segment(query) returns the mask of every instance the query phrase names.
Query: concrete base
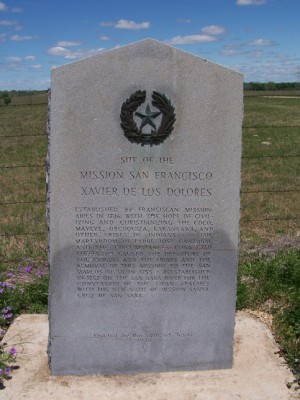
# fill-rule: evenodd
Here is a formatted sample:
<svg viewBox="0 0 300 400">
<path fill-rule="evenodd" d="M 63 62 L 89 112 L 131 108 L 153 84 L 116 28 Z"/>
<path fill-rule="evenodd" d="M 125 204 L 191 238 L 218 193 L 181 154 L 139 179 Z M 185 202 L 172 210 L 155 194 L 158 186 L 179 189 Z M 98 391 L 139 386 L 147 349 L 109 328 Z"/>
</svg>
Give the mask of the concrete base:
<svg viewBox="0 0 300 400">
<path fill-rule="evenodd" d="M 56 377 L 50 376 L 47 357 L 48 321 L 46 315 L 23 315 L 15 320 L 6 335 L 5 340 L 10 344 L 23 343 L 16 346 L 19 352 L 17 362 L 20 368 L 14 371 L 12 379 L 5 384 L 6 388 L 0 393 L 0 397 L 9 400 L 23 399 L 30 400 L 124 400 L 197 400 L 285 400 L 300 399 L 293 390 L 287 388 L 286 384 L 294 379 L 284 362 L 276 353 L 278 348 L 267 326 L 245 312 L 239 312 L 237 316 L 235 333 L 234 366 L 231 370 L 188 372 L 152 373 L 148 374 L 107 376 L 102 375 L 80 376 L 66 376 Z"/>
</svg>

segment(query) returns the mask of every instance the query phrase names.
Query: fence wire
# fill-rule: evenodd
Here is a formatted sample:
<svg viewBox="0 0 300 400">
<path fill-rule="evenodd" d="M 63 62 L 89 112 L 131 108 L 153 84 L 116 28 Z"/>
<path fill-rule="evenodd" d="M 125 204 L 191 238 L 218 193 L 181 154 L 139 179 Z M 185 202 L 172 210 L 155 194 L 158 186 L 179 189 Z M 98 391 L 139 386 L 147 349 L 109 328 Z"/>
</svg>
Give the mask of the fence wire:
<svg viewBox="0 0 300 400">
<path fill-rule="evenodd" d="M 241 195 L 246 196 L 252 194 L 262 194 L 288 196 L 292 193 L 299 193 L 300 189 L 296 188 L 282 189 L 279 190 L 273 189 L 240 190 Z M 296 215 L 292 217 L 288 216 L 284 217 L 274 217 L 252 218 L 242 217 L 240 221 L 242 225 L 256 222 L 267 223 L 284 221 L 288 222 L 299 221 L 300 216 Z M 37 198 L 30 200 L 22 200 L 0 201 L 0 206 L 4 207 L 28 205 L 46 205 L 46 198 Z M 16 233 L 6 231 L 0 232 L 0 237 L 4 238 L 38 236 L 42 236 L 47 234 L 47 229 L 43 229 L 36 232 L 32 231 Z M 242 160 L 267 158 L 272 159 L 286 159 L 293 158 L 298 159 L 300 155 L 284 154 L 276 154 L 272 155 L 259 155 L 251 156 L 243 155 Z M 19 169 L 26 168 L 46 168 L 46 162 L 41 164 L 15 165 L 0 165 L 0 175 L 2 170 L 7 170 L 16 171 L 16 175 Z M 43 134 L 11 135 L 0 136 L 0 140 L 2 139 L 15 140 L 16 138 L 31 137 L 46 137 L 44 132 Z M 244 126 L 243 129 L 263 129 L 268 128 L 272 129 L 281 128 L 300 128 L 299 126 L 272 126 Z M 20 258 L 10 259 L 0 258 L 0 262 L 4 263 L 9 262 L 20 262 L 24 260 L 24 258 Z M 40 219 L 32 222 L 36 222 L 41 223 Z M 41 103 L 35 105 L 43 105 Z M 295 186 L 297 183 L 295 178 L 295 180 Z"/>
</svg>

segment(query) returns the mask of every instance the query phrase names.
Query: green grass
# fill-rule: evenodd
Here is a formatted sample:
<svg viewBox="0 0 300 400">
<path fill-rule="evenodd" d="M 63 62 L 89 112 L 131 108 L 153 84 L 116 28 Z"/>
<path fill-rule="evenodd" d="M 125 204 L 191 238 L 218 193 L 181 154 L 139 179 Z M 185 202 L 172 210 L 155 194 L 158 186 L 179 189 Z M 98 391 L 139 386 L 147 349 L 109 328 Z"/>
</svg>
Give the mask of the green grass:
<svg viewBox="0 0 300 400">
<path fill-rule="evenodd" d="M 259 97 L 270 96 L 275 96 L 273 97 L 280 96 L 285 96 L 283 97 L 289 96 L 293 97 L 296 96 L 300 96 L 300 90 L 298 89 L 294 89 L 296 90 L 268 90 L 262 91 L 248 90 L 244 90 L 244 96 L 247 97 L 256 97 L 261 96 Z"/>
<path fill-rule="evenodd" d="M 296 236 L 300 234 L 299 219 L 292 219 L 299 216 L 299 193 L 293 190 L 299 190 L 299 157 L 300 139 L 300 106 L 299 98 L 283 98 L 247 97 L 245 101 L 245 112 L 243 136 L 242 184 L 241 205 L 241 242 L 251 246 L 273 240 L 281 236 Z M 0 236 L 1 259 L 30 258 L 46 259 L 46 234 L 41 236 L 41 232 L 46 232 L 45 215 L 45 203 L 23 204 L 9 204 L 16 202 L 45 201 L 45 158 L 47 150 L 47 139 L 45 133 L 47 114 L 47 104 L 37 104 L 46 101 L 46 94 L 40 93 L 31 96 L 31 100 L 35 105 L 25 105 L 0 107 L 0 167 L 13 166 L 17 168 L 0 168 L 0 234 L 9 233 L 7 237 Z M 30 96 L 15 96 L 12 104 L 29 104 Z M 289 193 L 274 193 L 287 191 Z M 264 221 L 267 217 L 271 221 Z M 35 232 L 39 235 L 30 235 Z M 15 233 L 19 236 L 10 236 Z"/>
<path fill-rule="evenodd" d="M 31 95 L 26 95 L 20 96 L 16 95 L 12 96 L 12 100 L 11 105 L 31 105 L 42 104 L 47 103 L 47 93 L 37 93 L 30 96 Z"/>
<path fill-rule="evenodd" d="M 283 126 L 300 126 L 300 97 L 296 98 L 282 98 L 274 97 L 270 98 L 260 97 L 244 97 L 245 110 L 244 125 L 246 127 L 261 127 L 270 126 L 274 127 Z"/>
<path fill-rule="evenodd" d="M 246 97 L 245 102 L 245 109 L 243 135 L 243 147 L 241 201 L 241 243 L 251 247 L 261 243 L 266 243 L 282 236 L 300 236 L 299 220 L 300 216 L 299 184 L 300 168 L 299 162 L 300 148 L 300 98 L 282 98 Z"/>
<path fill-rule="evenodd" d="M 299 160 L 297 157 L 275 158 L 266 158 L 268 157 L 262 159 L 256 158 L 243 159 L 242 178 L 242 191 L 287 191 L 298 190 L 298 179 L 300 171 Z M 276 173 L 276 179 L 273 178 Z"/>
<path fill-rule="evenodd" d="M 249 255 L 247 256 L 248 260 L 242 261 L 239 268 L 238 283 L 237 309 L 259 309 L 266 310 L 272 314 L 274 318 L 274 329 L 275 337 L 280 345 L 281 351 L 296 377 L 299 385 L 300 383 L 300 305 L 299 301 L 300 297 L 300 251 L 294 250 L 281 252 L 274 257 L 259 256 L 258 254 L 254 254 L 249 261 Z"/>
<path fill-rule="evenodd" d="M 34 161 L 34 165 L 43 165 L 45 162 L 45 155 L 47 144 L 44 137 L 41 135 L 39 136 L 22 136 L 18 138 L 10 138 L 5 137 L 1 139 L 2 144 L 0 152 L 1 160 L 1 165 L 18 166 L 31 165 Z M 16 146 L 16 140 L 19 143 Z"/>
<path fill-rule="evenodd" d="M 27 202 L 39 200 L 45 200 L 45 166 L 42 164 L 36 166 L 16 168 L 6 168 L 0 169 L 1 202 L 2 203 L 7 203 L 25 201 Z"/>
<path fill-rule="evenodd" d="M 0 136 L 13 136 L 39 134 L 43 135 L 45 132 L 46 124 L 47 108 L 47 104 L 41 104 L 33 106 L 28 105 L 13 107 L 15 106 L 0 107 Z"/>
<path fill-rule="evenodd" d="M 295 156 L 299 155 L 299 127 L 294 127 L 279 126 L 275 127 L 266 127 L 244 128 L 243 131 L 243 157 L 254 157 L 279 156 L 284 155 Z M 270 160 L 266 160 L 268 163 Z M 300 108 L 300 101 L 299 106 Z"/>
<path fill-rule="evenodd" d="M 0 167 L 13 166 L 18 168 L 0 168 L 0 236 L 0 271 L 6 269 L 10 260 L 16 260 L 15 264 L 21 260 L 27 260 L 31 259 L 45 261 L 47 257 L 47 241 L 45 215 L 45 197 L 46 193 L 45 184 L 45 160 L 47 149 L 47 138 L 45 133 L 47 117 L 47 104 L 0 107 Z M 23 204 L 10 204 L 16 202 L 28 202 L 42 199 L 43 203 Z M 27 96 L 17 98 L 20 103 L 29 101 Z M 39 99 L 32 97 L 36 102 L 40 101 L 40 95 L 36 95 Z M 26 164 L 31 167 L 23 168 Z M 32 235 L 35 231 L 38 235 Z M 46 98 L 44 94 L 44 103 Z"/>
</svg>

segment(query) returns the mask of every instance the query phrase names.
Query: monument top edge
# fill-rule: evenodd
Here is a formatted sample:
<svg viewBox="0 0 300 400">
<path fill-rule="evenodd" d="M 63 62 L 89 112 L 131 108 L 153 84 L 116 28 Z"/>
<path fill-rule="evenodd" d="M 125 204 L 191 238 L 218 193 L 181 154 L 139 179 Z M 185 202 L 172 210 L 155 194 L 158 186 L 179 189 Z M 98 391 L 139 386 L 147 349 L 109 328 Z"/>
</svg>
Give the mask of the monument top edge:
<svg viewBox="0 0 300 400">
<path fill-rule="evenodd" d="M 220 68 L 231 72 L 239 76 L 243 77 L 243 74 L 237 71 L 224 66 L 184 50 L 178 48 L 165 42 L 160 41 L 156 39 L 150 38 L 146 38 L 141 40 L 113 48 L 104 49 L 95 54 L 73 61 L 64 64 L 53 68 L 52 72 L 58 71 L 65 68 L 90 60 L 95 60 L 95 59 L 104 57 L 110 54 L 132 49 L 134 48 L 138 49 L 139 47 L 144 48 L 147 46 L 157 47 L 163 49 L 163 48 L 171 50 L 175 53 L 179 54 L 183 54 L 188 57 L 191 57 L 200 61 L 212 64 Z"/>
</svg>

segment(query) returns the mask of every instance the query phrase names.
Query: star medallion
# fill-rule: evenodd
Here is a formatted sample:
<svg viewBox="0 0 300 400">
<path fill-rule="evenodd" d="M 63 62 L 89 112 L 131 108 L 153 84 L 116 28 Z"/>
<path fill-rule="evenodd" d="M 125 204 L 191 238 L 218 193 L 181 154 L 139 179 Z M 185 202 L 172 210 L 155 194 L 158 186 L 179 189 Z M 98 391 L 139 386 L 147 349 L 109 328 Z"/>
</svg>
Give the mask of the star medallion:
<svg viewBox="0 0 300 400">
<path fill-rule="evenodd" d="M 142 119 L 142 121 L 140 129 L 142 129 L 144 126 L 149 125 L 153 127 L 156 131 L 156 126 L 154 122 L 152 121 L 155 119 L 162 113 L 160 112 L 155 112 L 151 111 L 149 104 L 147 104 L 146 108 L 144 113 L 138 112 L 135 113 L 135 115 Z"/>
</svg>

